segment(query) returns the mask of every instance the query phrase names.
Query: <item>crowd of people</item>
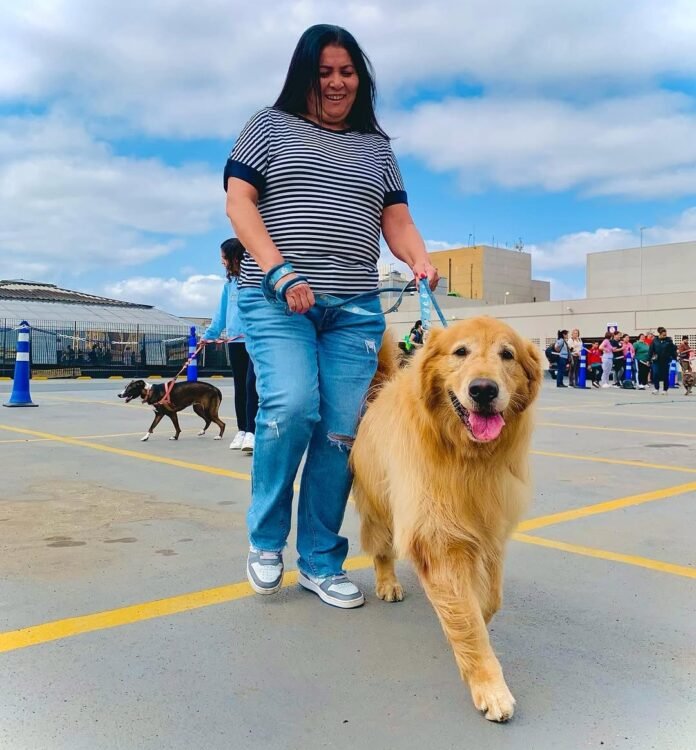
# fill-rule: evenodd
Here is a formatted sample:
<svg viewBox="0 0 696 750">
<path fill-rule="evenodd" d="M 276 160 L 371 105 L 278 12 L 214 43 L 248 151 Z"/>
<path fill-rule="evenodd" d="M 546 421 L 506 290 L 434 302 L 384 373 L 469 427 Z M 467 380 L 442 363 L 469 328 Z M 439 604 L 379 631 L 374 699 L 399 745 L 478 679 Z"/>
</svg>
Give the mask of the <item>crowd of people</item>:
<svg viewBox="0 0 696 750">
<path fill-rule="evenodd" d="M 550 370 L 558 388 L 577 387 L 581 366 L 581 355 L 584 349 L 586 360 L 586 381 L 596 388 L 624 387 L 645 390 L 651 387 L 652 394 L 667 393 L 670 387 L 670 369 L 675 362 L 677 374 L 672 387 L 679 387 L 679 375 L 692 374 L 696 351 L 689 346 L 689 336 L 684 336 L 677 346 L 664 327 L 658 327 L 656 335 L 649 331 L 632 338 L 629 334 L 614 330 L 607 331 L 601 339 L 590 342 L 584 342 L 578 329 L 558 331 L 556 343 L 546 349 Z M 564 382 L 567 374 L 568 385 Z"/>
</svg>

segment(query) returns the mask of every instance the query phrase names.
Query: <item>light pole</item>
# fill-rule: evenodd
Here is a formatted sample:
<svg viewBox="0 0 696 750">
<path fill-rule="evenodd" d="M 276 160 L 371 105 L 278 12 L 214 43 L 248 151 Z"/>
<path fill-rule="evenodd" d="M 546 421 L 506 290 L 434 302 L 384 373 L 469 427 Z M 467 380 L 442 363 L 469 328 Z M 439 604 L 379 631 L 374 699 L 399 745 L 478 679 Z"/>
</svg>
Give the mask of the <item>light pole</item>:
<svg viewBox="0 0 696 750">
<path fill-rule="evenodd" d="M 648 227 L 642 226 L 640 228 L 639 226 L 640 234 L 640 247 L 643 248 L 643 231 Z"/>
<path fill-rule="evenodd" d="M 504 301 L 504 305 L 508 304 L 507 303 L 508 297 L 510 294 L 510 292 L 509 291 L 505 291 Z"/>
</svg>

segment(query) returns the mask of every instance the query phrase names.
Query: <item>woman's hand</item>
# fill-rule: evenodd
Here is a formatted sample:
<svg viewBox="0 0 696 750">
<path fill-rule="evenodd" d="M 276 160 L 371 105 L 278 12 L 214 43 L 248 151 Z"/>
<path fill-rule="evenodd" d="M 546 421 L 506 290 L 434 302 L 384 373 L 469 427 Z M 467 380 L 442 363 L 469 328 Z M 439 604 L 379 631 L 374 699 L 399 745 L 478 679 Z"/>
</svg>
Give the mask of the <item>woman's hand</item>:
<svg viewBox="0 0 696 750">
<path fill-rule="evenodd" d="M 427 258 L 426 259 L 419 261 L 412 266 L 412 271 L 418 283 L 426 278 L 429 286 L 432 291 L 436 289 L 439 279 L 438 270 L 430 262 Z"/>
<path fill-rule="evenodd" d="M 312 290 L 308 283 L 305 282 L 291 287 L 286 293 L 285 297 L 288 308 L 291 312 L 301 314 L 308 312 L 315 303 L 315 298 Z M 297 277 L 297 273 L 292 273 L 284 276 L 276 283 L 275 288 L 276 290 L 292 279 Z"/>
</svg>

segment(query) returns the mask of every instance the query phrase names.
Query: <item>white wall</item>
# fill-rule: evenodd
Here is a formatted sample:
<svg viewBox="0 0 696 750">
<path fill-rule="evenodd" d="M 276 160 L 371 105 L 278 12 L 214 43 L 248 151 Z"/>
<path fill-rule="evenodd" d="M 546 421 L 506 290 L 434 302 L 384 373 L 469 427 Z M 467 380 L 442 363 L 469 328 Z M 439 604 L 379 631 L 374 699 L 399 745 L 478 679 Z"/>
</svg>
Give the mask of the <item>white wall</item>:
<svg viewBox="0 0 696 750">
<path fill-rule="evenodd" d="M 696 292 L 696 241 L 596 253 L 590 253 L 587 257 L 587 298 L 613 297 L 620 294 L 633 295 L 660 294 L 675 292 Z"/>
</svg>

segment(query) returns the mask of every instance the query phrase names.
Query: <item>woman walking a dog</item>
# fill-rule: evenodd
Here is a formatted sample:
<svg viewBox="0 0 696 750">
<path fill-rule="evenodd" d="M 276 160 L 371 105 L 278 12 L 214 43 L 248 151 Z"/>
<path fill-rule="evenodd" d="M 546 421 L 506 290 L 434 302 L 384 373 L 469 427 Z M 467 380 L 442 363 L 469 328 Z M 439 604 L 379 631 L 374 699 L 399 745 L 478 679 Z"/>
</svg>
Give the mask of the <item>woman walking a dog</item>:
<svg viewBox="0 0 696 750">
<path fill-rule="evenodd" d="M 349 541 L 339 534 L 352 479 L 348 464 L 348 447 L 354 433 L 364 397 L 374 373 L 385 324 L 378 297 L 364 298 L 359 304 L 373 315 L 359 315 L 340 308 L 317 306 L 315 294 L 326 293 L 344 298 L 377 290 L 380 230 L 395 256 L 409 264 L 416 278 L 435 286 L 438 278 L 409 212 L 403 182 L 388 139 L 374 113 L 375 88 L 370 63 L 351 34 L 338 26 L 318 25 L 306 30 L 297 44 L 282 91 L 273 107 L 262 109 L 244 126 L 226 165 L 227 215 L 247 251 L 241 266 L 238 306 L 248 348 L 255 364 L 260 403 L 253 468 L 252 499 L 248 514 L 250 548 L 247 564 L 247 579 L 258 594 L 273 594 L 281 588 L 284 568 L 282 554 L 291 526 L 293 484 L 301 459 L 307 451 L 299 495 L 297 526 L 299 583 L 330 605 L 348 609 L 364 604 L 364 596 L 343 570 Z"/>
<path fill-rule="evenodd" d="M 245 346 L 238 309 L 238 282 L 244 247 L 238 239 L 232 238 L 223 242 L 221 246 L 221 261 L 226 273 L 226 281 L 224 285 L 218 310 L 202 337 L 206 341 L 217 339 L 224 329 L 228 339 L 234 339 L 227 344 L 233 373 L 235 404 L 235 411 L 238 428 L 229 448 L 251 454 L 254 449 L 256 416 L 258 405 L 254 368 Z"/>
</svg>

